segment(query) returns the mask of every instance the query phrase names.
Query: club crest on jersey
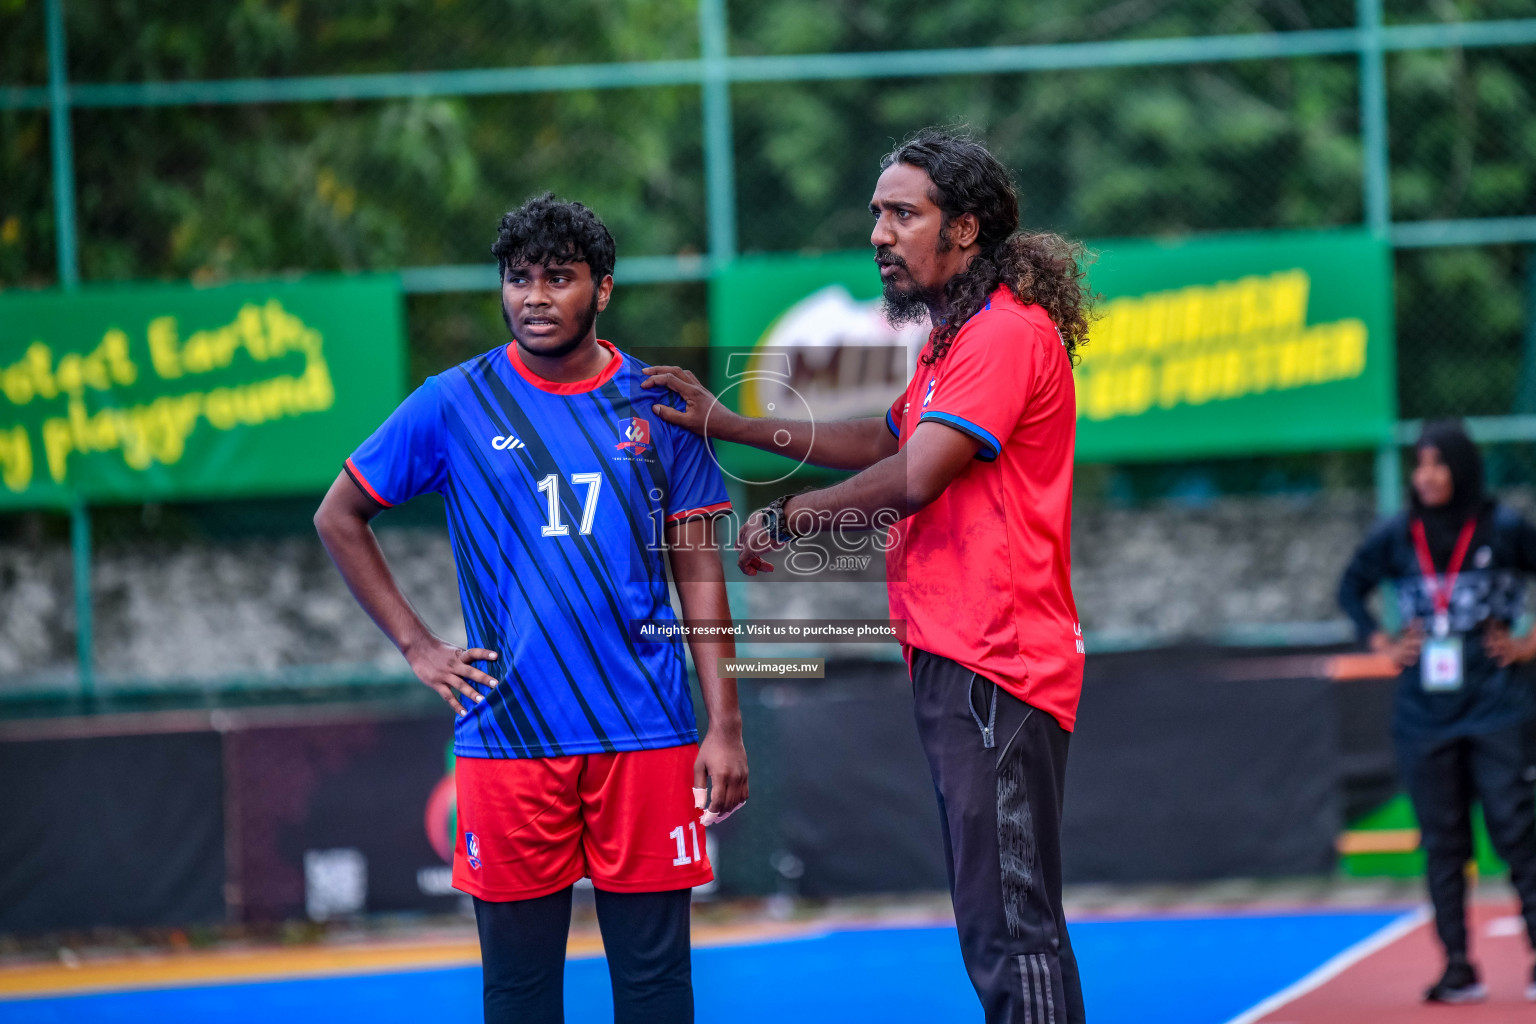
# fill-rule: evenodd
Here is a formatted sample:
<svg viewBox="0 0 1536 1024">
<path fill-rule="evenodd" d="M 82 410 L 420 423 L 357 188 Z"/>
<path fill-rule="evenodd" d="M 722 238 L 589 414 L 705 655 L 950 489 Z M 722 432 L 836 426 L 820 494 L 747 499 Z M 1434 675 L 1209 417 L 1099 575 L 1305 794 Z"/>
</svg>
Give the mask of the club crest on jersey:
<svg viewBox="0 0 1536 1024">
<path fill-rule="evenodd" d="M 936 385 L 936 377 L 930 379 L 928 386 L 921 404 L 923 408 L 927 408 L 932 399 Z"/>
<path fill-rule="evenodd" d="M 467 861 L 472 870 L 481 868 L 480 849 L 480 844 L 477 836 L 472 832 L 465 832 Z"/>
<path fill-rule="evenodd" d="M 624 438 L 614 446 L 621 451 L 630 451 L 637 455 L 643 455 L 651 444 L 650 428 L 649 423 L 644 417 L 624 417 L 618 421 L 620 431 Z"/>
</svg>

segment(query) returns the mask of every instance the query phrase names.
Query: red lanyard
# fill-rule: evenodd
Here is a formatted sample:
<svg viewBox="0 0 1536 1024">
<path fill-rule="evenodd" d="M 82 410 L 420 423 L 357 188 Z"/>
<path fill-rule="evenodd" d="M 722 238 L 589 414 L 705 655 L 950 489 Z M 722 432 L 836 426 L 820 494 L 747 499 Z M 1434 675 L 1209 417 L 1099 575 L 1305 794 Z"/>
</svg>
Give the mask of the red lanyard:
<svg viewBox="0 0 1536 1024">
<path fill-rule="evenodd" d="M 1429 592 L 1437 618 L 1448 615 L 1452 590 L 1470 545 L 1476 524 L 1476 516 L 1467 519 L 1461 530 L 1446 571 L 1445 585 L 1440 587 L 1428 546 L 1423 523 L 1418 518 L 1412 521 L 1411 532 L 1425 587 Z"/>
</svg>

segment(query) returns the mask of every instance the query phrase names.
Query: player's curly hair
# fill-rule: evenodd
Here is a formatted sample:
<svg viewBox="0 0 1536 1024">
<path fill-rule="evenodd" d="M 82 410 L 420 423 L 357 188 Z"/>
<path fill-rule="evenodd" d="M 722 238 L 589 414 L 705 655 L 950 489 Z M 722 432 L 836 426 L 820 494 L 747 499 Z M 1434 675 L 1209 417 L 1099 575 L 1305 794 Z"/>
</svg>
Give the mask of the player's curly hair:
<svg viewBox="0 0 1536 1024">
<path fill-rule="evenodd" d="M 946 283 L 943 298 L 946 314 L 924 359 L 928 363 L 942 358 L 963 325 L 981 309 L 998 285 L 1006 283 L 1020 302 L 1041 304 L 1054 323 L 1074 365 L 1079 347 L 1087 341 L 1094 297 L 1087 282 L 1086 267 L 1093 257 L 1082 243 L 1051 233 L 1020 233 L 1018 195 L 1007 170 L 980 142 L 962 131 L 928 128 L 916 132 L 881 160 L 882 171 L 897 162 L 923 169 L 934 183 L 929 197 L 945 215 L 940 234 L 940 247 L 949 246 L 949 225 L 959 216 L 970 212 L 978 219 L 980 251 L 966 269 Z"/>
<path fill-rule="evenodd" d="M 616 256 L 616 244 L 610 232 L 593 211 L 579 202 L 558 200 L 551 191 L 526 200 L 519 208 L 504 214 L 500 221 L 497 238 L 491 249 L 503 278 L 510 265 L 538 263 L 547 266 L 555 261 L 585 262 L 590 266 L 594 283 L 613 273 Z"/>
</svg>

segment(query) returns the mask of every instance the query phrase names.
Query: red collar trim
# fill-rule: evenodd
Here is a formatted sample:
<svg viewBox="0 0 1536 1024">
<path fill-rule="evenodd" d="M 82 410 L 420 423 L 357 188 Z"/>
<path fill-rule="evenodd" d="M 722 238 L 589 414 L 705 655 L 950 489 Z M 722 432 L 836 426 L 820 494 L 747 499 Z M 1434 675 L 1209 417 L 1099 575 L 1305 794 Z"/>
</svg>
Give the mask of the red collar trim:
<svg viewBox="0 0 1536 1024">
<path fill-rule="evenodd" d="M 513 368 L 527 383 L 544 392 L 563 395 L 586 393 L 602 386 L 615 376 L 623 362 L 623 357 L 612 344 L 602 339 L 598 339 L 598 344 L 610 351 L 612 357 L 604 368 L 595 376 L 571 382 L 557 382 L 546 379 L 534 373 L 522 361 L 515 341 L 505 346 L 508 359 Z"/>
</svg>

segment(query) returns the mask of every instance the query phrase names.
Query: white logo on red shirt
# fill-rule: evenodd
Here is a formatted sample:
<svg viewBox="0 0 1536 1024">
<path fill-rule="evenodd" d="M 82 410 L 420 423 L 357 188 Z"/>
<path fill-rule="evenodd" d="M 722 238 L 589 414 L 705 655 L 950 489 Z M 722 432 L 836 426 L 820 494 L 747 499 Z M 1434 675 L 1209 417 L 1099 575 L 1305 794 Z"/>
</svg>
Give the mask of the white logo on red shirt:
<svg viewBox="0 0 1536 1024">
<path fill-rule="evenodd" d="M 936 377 L 930 379 L 927 389 L 921 404 L 924 408 L 928 407 L 932 399 L 936 385 Z"/>
</svg>

